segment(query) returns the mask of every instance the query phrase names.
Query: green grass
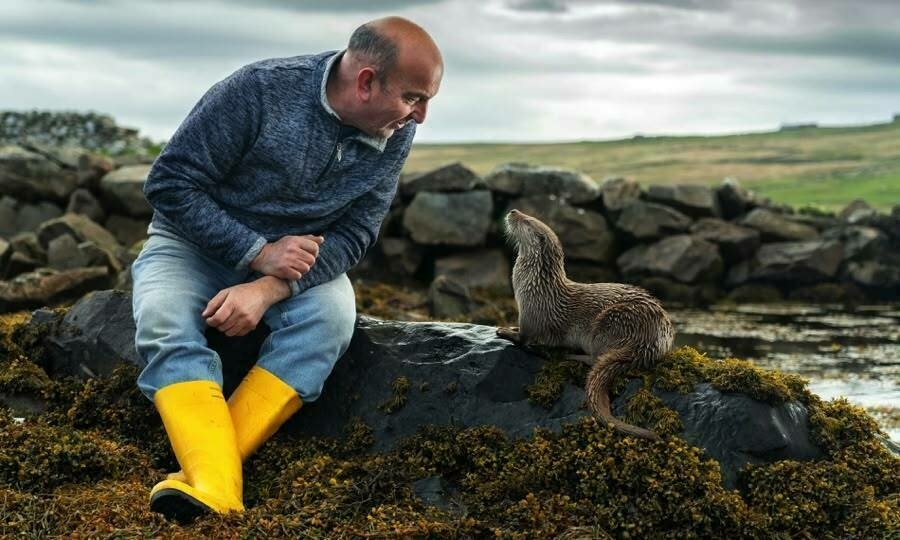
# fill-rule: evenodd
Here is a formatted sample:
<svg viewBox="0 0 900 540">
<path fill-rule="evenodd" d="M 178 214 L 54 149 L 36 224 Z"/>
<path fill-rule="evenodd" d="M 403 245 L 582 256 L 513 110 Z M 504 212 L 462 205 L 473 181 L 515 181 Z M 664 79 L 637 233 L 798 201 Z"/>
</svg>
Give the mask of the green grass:
<svg viewBox="0 0 900 540">
<path fill-rule="evenodd" d="M 852 178 L 833 177 L 817 179 L 802 178 L 761 180 L 753 184 L 753 189 L 758 193 L 769 197 L 773 200 L 788 204 L 796 208 L 809 205 L 829 209 L 839 209 L 855 198 L 862 198 L 869 204 L 883 211 L 889 211 L 892 206 L 900 203 L 900 170 L 885 174 Z"/>
<path fill-rule="evenodd" d="M 880 210 L 889 211 L 892 206 L 900 203 L 900 121 L 868 126 L 846 127 L 825 127 L 723 136 L 683 136 L 641 137 L 621 140 L 542 144 L 504 144 L 480 143 L 458 144 L 421 144 L 414 147 L 405 168 L 406 172 L 425 171 L 457 160 L 479 174 L 486 175 L 500 163 L 523 162 L 537 165 L 558 166 L 582 171 L 598 182 L 609 176 L 624 176 L 645 185 L 679 183 L 717 185 L 727 176 L 737 177 L 742 184 L 779 202 L 800 206 L 811 204 L 838 211 L 854 198 L 862 198 Z"/>
</svg>

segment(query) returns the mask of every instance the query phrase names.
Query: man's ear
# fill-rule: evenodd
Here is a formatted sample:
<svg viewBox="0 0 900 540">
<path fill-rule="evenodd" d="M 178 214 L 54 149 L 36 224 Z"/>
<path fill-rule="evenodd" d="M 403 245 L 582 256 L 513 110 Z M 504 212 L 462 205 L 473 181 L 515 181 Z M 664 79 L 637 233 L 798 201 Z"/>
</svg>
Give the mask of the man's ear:
<svg viewBox="0 0 900 540">
<path fill-rule="evenodd" d="M 356 89 L 358 97 L 362 102 L 368 102 L 371 98 L 376 74 L 374 69 L 370 67 L 365 67 L 358 72 L 356 82 Z"/>
</svg>

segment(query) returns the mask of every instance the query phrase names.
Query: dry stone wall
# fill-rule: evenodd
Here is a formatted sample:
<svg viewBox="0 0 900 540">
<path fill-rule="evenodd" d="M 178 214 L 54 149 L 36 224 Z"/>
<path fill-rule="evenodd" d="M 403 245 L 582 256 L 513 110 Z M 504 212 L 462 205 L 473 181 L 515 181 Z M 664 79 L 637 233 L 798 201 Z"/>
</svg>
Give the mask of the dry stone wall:
<svg viewBox="0 0 900 540">
<path fill-rule="evenodd" d="M 863 201 L 855 201 L 837 215 L 806 214 L 755 196 L 731 178 L 714 187 L 690 185 L 640 185 L 623 177 L 597 181 L 578 171 L 522 164 L 503 164 L 483 178 L 458 162 L 434 170 L 403 176 L 393 206 L 379 240 L 355 273 L 377 279 L 417 283 L 434 294 L 457 297 L 453 313 L 471 308 L 470 289 L 478 287 L 508 292 L 514 252 L 503 233 L 503 217 L 512 207 L 541 218 L 557 232 L 566 251 L 569 276 L 578 281 L 621 281 L 642 285 L 669 302 L 704 304 L 728 297 L 736 301 L 795 299 L 846 302 L 900 299 L 900 204 L 889 213 L 878 213 Z M 141 193 L 153 158 L 131 155 L 112 157 L 91 151 L 110 130 L 124 141 L 134 140 L 129 131 L 117 132 L 100 117 L 80 116 L 81 132 L 52 128 L 64 120 L 1 115 L 0 132 L 0 312 L 43 306 L 76 297 L 91 288 L 129 288 L 129 267 L 141 245 L 152 210 Z M 42 146 L 23 142 L 1 145 L 28 130 L 30 125 L 50 130 L 45 142 L 66 141 L 66 146 Z M 69 137 L 87 137 L 88 132 L 97 135 L 82 147 L 71 146 Z"/>
</svg>

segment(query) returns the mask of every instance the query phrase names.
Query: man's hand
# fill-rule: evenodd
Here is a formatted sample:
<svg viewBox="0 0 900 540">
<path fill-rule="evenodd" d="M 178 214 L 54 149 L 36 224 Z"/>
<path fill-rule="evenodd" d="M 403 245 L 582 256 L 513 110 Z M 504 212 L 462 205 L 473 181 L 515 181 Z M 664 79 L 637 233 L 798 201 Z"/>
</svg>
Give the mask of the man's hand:
<svg viewBox="0 0 900 540">
<path fill-rule="evenodd" d="M 267 276 L 253 282 L 236 285 L 222 290 L 211 299 L 201 314 L 209 326 L 217 329 L 228 336 L 239 336 L 247 334 L 255 328 L 267 310 L 274 304 L 290 295 L 290 288 L 287 283 L 279 279 Z"/>
<path fill-rule="evenodd" d="M 285 236 L 274 242 L 267 243 L 256 257 L 250 264 L 250 268 L 265 275 L 291 280 L 298 280 L 311 269 L 318 255 L 319 247 L 325 240 L 322 236 L 305 235 L 303 236 Z"/>
</svg>

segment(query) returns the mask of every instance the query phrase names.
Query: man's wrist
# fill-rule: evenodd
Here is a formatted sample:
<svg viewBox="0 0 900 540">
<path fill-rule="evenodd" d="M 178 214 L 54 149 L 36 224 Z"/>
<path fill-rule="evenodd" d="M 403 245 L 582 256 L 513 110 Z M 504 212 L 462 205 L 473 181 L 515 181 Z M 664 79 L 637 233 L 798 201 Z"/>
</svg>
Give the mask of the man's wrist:
<svg viewBox="0 0 900 540">
<path fill-rule="evenodd" d="M 285 299 L 291 296 L 291 288 L 287 281 L 273 276 L 263 276 L 257 280 L 256 283 L 263 287 L 266 295 L 271 299 L 273 304 Z"/>
<path fill-rule="evenodd" d="M 270 247 L 270 243 L 265 243 L 262 247 L 258 253 L 250 262 L 248 266 L 253 270 L 259 271 L 259 266 L 263 259 L 267 251 Z"/>
</svg>

